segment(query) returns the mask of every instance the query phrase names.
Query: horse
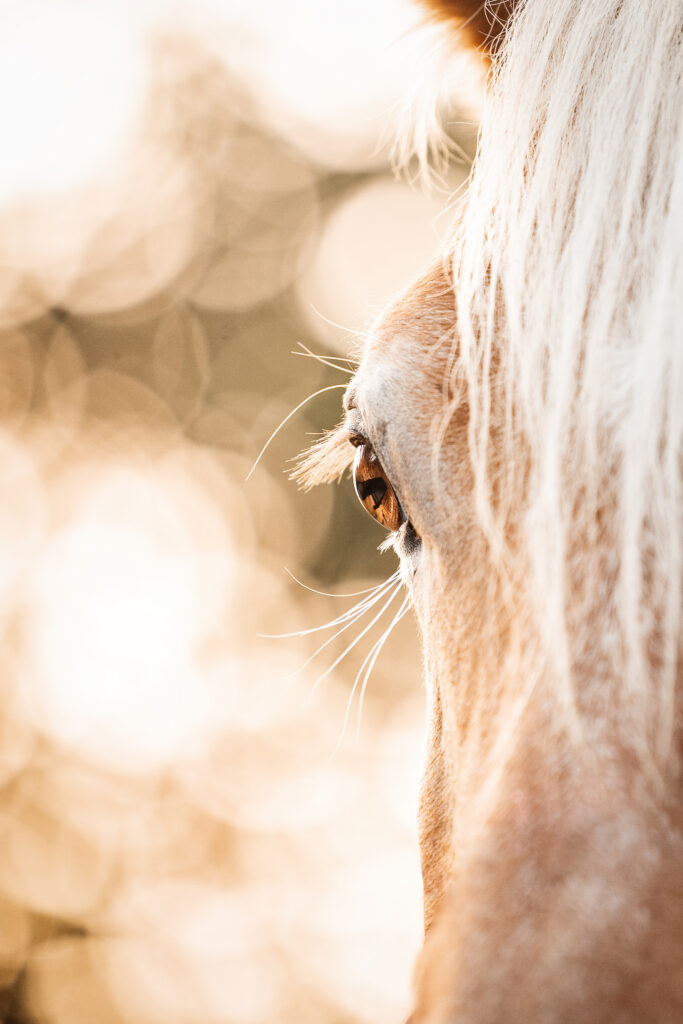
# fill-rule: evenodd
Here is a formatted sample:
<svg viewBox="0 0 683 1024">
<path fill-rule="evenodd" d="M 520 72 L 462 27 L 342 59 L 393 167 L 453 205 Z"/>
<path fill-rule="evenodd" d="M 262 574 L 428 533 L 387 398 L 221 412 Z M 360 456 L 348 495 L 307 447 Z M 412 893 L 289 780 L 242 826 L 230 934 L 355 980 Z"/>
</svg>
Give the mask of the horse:
<svg viewBox="0 0 683 1024">
<path fill-rule="evenodd" d="M 683 666 L 681 632 L 683 501 L 683 13 L 679 0 L 527 0 L 497 4 L 434 0 L 428 5 L 457 46 L 477 47 L 489 64 L 474 166 L 444 257 L 389 305 L 369 332 L 358 369 L 344 396 L 344 421 L 309 451 L 298 472 L 307 486 L 331 480 L 350 467 L 361 504 L 388 530 L 422 634 L 429 726 L 419 817 L 426 939 L 416 967 L 413 1024 L 635 1024 L 683 1021 Z"/>
</svg>

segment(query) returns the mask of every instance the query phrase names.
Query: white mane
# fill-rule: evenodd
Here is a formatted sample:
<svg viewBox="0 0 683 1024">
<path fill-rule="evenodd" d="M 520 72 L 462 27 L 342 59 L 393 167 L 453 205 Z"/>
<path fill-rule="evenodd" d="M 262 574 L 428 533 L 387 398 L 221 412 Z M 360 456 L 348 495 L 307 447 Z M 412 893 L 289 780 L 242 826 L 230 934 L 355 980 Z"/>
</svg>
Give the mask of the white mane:
<svg viewBox="0 0 683 1024">
<path fill-rule="evenodd" d="M 545 655 L 570 706 L 577 708 L 577 680 L 583 669 L 619 682 L 619 697 L 630 723 L 628 744 L 663 767 L 670 748 L 676 675 L 680 671 L 683 393 L 683 38 L 680 0 L 531 1 L 513 23 L 483 114 L 478 154 L 454 258 L 460 373 L 465 374 L 471 411 L 470 437 L 479 512 L 500 563 L 521 558 Z M 493 382 L 506 413 L 497 451 L 488 443 Z M 513 552 L 507 544 L 505 524 L 521 512 L 520 539 Z M 506 468 L 501 492 L 492 493 L 493 466 Z"/>
</svg>

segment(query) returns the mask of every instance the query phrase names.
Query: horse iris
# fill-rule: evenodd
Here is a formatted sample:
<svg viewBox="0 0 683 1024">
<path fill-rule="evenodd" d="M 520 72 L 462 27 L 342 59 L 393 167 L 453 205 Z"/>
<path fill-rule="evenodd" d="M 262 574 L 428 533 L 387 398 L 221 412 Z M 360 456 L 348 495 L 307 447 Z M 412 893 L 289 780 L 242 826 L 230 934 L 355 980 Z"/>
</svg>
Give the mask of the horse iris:
<svg viewBox="0 0 683 1024">
<path fill-rule="evenodd" d="M 357 447 L 353 470 L 354 485 L 358 498 L 369 514 L 389 530 L 396 531 L 406 519 L 393 488 L 386 475 L 376 454 L 368 444 L 362 444 Z"/>
</svg>

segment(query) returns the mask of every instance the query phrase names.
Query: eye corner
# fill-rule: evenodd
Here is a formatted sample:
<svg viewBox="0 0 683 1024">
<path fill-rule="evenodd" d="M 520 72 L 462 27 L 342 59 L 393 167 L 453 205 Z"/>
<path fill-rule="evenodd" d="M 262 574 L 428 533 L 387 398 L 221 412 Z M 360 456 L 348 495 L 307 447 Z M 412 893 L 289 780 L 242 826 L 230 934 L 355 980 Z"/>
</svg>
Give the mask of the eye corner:
<svg viewBox="0 0 683 1024">
<path fill-rule="evenodd" d="M 407 518 L 406 519 L 403 525 L 403 542 L 408 552 L 411 552 L 418 548 L 421 542 L 421 537 L 415 528 L 411 520 Z"/>
<path fill-rule="evenodd" d="M 367 434 L 363 420 L 359 411 L 354 404 L 346 409 L 346 414 L 344 426 L 347 441 L 355 448 L 365 445 L 372 447 L 370 440 Z"/>
<path fill-rule="evenodd" d="M 362 446 L 366 446 L 371 447 L 370 443 L 367 437 L 356 429 L 349 431 L 348 441 L 354 448 L 358 448 Z"/>
</svg>

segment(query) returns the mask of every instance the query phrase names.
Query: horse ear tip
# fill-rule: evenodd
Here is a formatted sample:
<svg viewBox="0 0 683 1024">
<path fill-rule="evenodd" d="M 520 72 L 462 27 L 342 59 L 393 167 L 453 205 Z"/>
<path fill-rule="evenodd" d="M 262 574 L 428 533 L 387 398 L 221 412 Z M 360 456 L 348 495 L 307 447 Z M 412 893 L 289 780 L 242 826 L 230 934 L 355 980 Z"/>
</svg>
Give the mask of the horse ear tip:
<svg viewBox="0 0 683 1024">
<path fill-rule="evenodd" d="M 519 0 L 500 0 L 493 13 L 481 0 L 420 0 L 424 9 L 436 19 L 450 23 L 469 47 L 484 51 L 490 55 L 495 53 L 506 24 Z"/>
</svg>

